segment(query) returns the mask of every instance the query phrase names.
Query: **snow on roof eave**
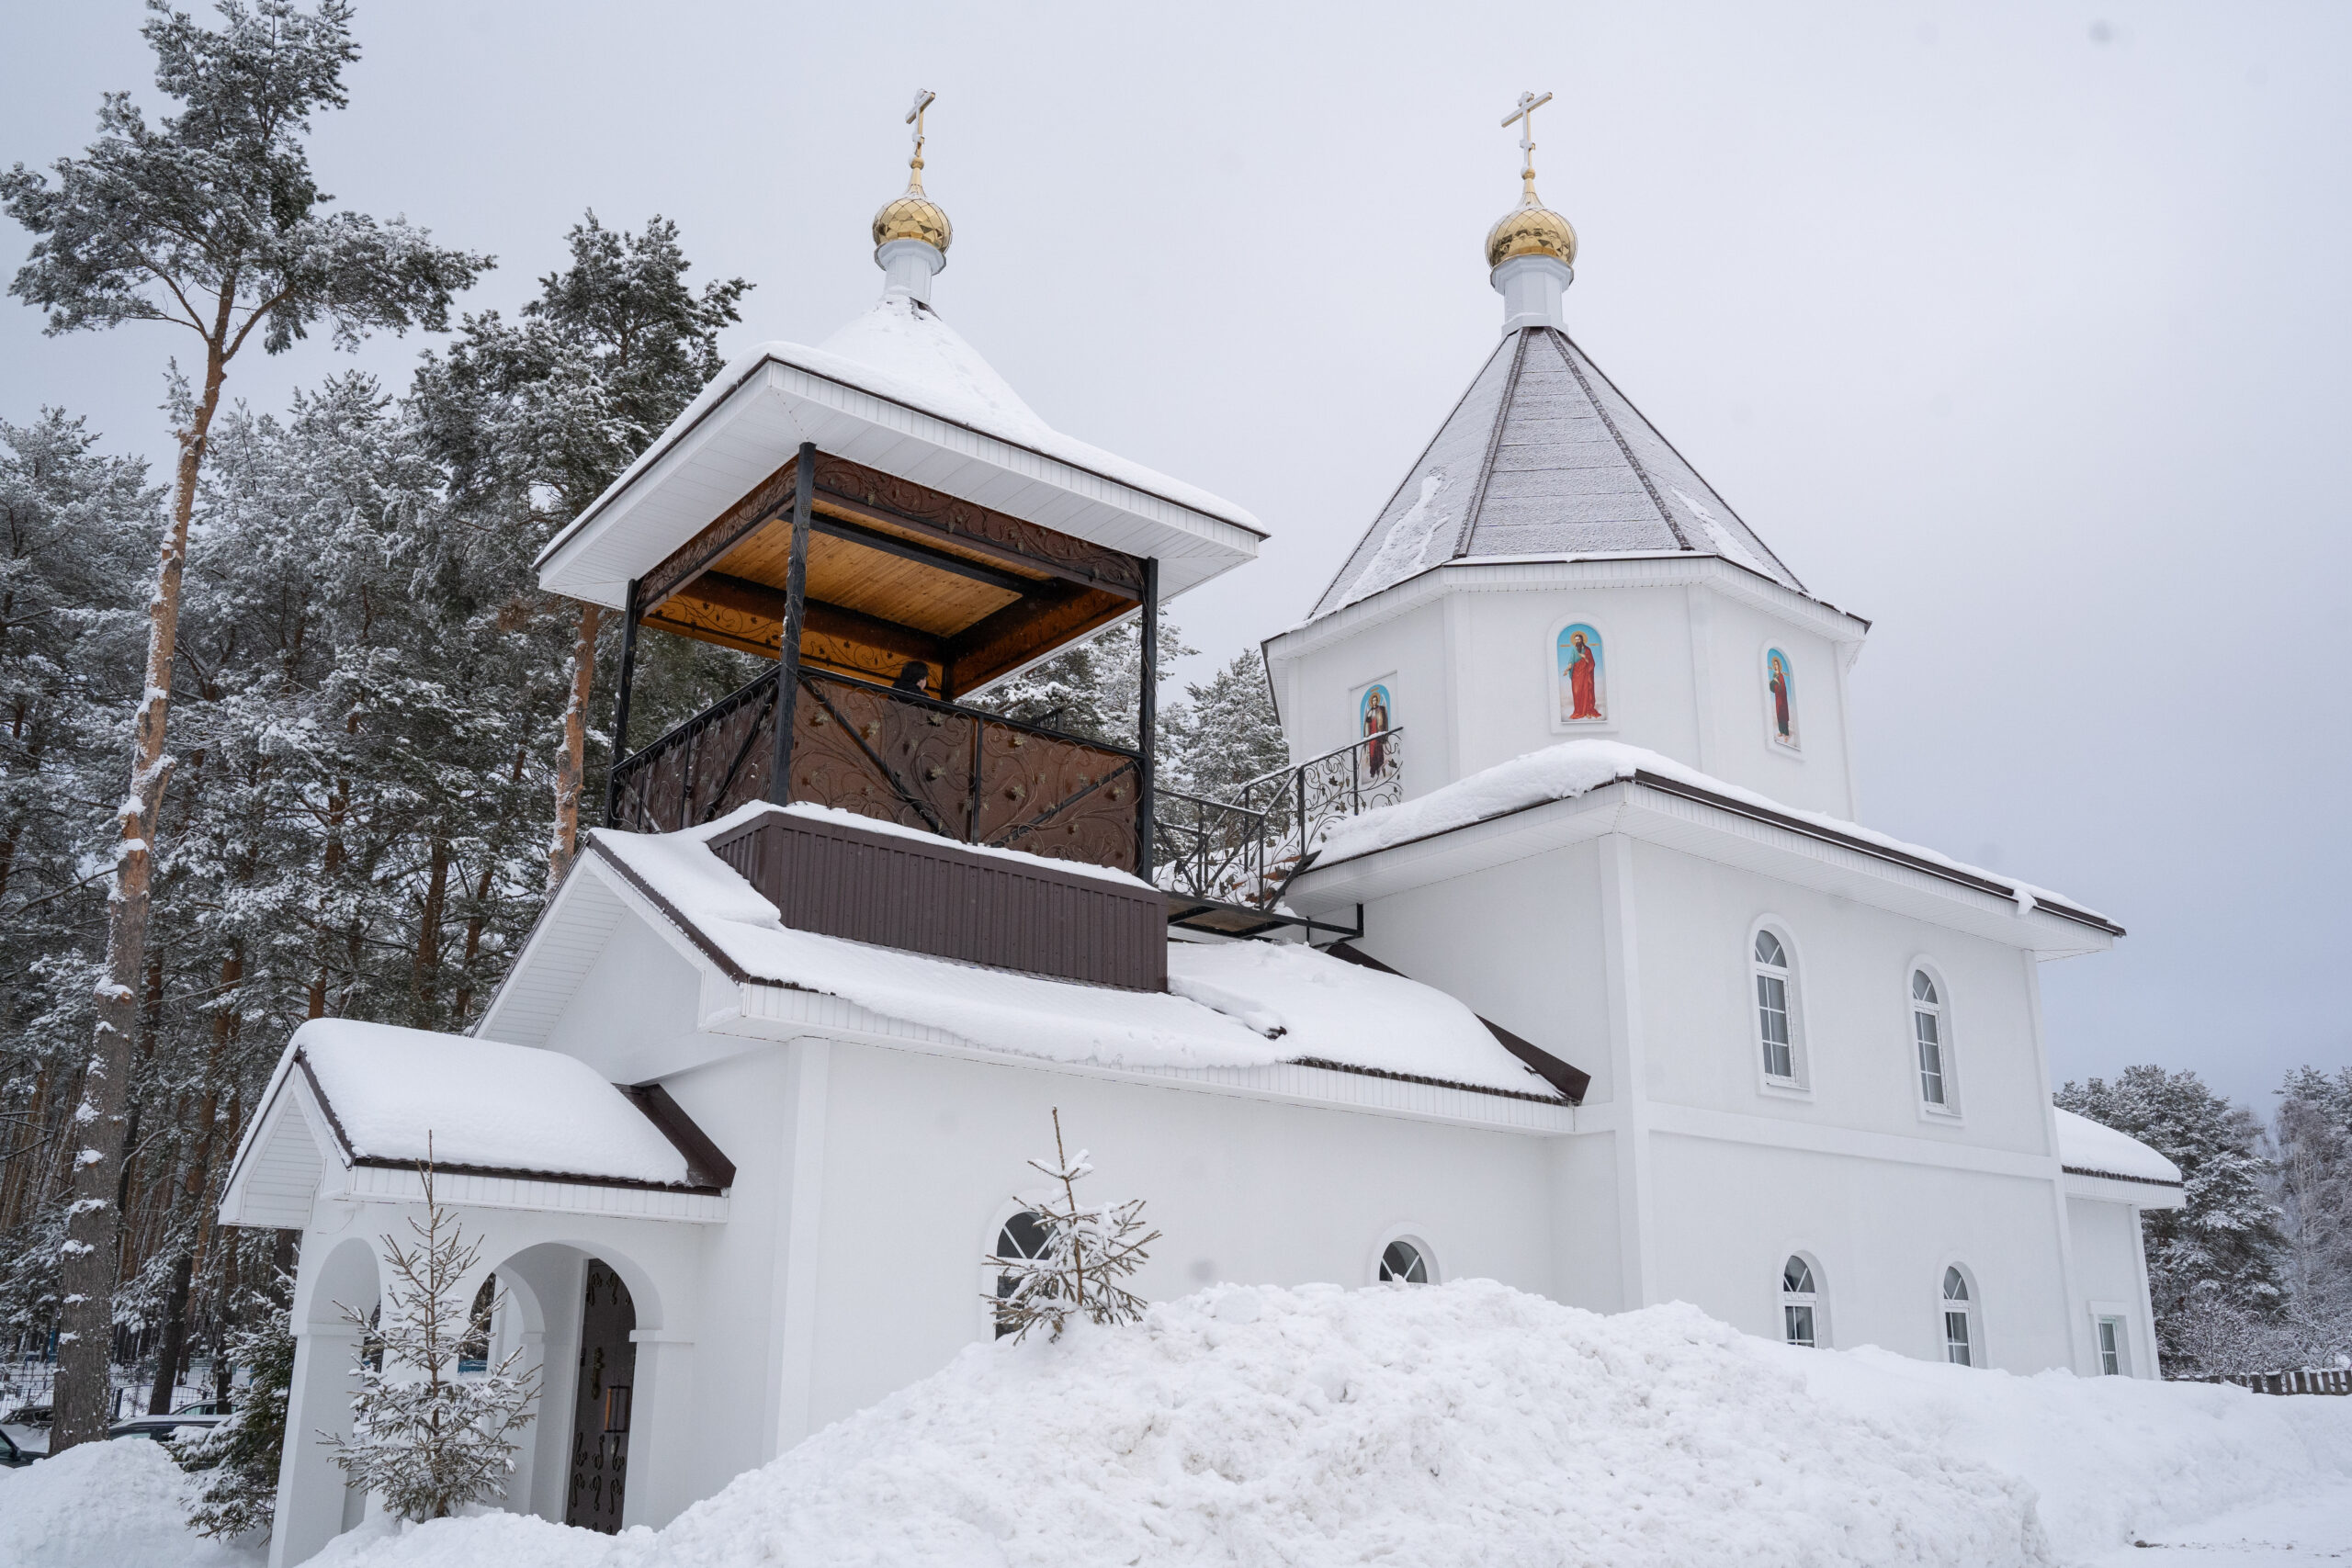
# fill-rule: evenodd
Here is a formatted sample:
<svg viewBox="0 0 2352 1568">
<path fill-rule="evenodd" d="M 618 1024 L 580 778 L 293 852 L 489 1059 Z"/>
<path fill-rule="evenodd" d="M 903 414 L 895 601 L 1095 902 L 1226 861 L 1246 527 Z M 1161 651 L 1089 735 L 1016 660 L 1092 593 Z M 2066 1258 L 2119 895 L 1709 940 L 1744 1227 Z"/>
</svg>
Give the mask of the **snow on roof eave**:
<svg viewBox="0 0 2352 1568">
<path fill-rule="evenodd" d="M 1161 596 L 1172 597 L 1254 558 L 1265 532 L 1253 515 L 1227 501 L 1042 426 L 991 428 L 969 411 L 935 405 L 920 389 L 853 359 L 782 341 L 756 346 L 736 359 L 604 493 L 553 538 L 535 561 L 543 589 L 611 605 L 622 604 L 628 583 L 723 513 L 791 457 L 802 443 L 1083 539 L 1161 561 Z"/>
<path fill-rule="evenodd" d="M 2027 884 L 2003 880 L 1984 870 L 1844 820 L 1791 807 L 1641 748 L 1610 740 L 1566 741 L 1483 771 L 1415 799 L 1345 819 L 1333 829 L 1317 856 L 1300 873 L 1295 897 L 1312 902 L 1317 874 L 1339 870 L 1561 802 L 1597 796 L 1611 787 L 1640 785 L 1706 807 L 2013 903 L 2022 914 L 2039 912 L 2111 940 L 2126 934 L 2123 928 L 2098 913 Z M 1530 776 L 1516 789 L 1498 777 L 1509 769 Z M 1485 808 L 1448 809 L 1482 799 L 1489 803 Z M 1546 769 L 1581 777 L 1547 778 Z"/>
</svg>

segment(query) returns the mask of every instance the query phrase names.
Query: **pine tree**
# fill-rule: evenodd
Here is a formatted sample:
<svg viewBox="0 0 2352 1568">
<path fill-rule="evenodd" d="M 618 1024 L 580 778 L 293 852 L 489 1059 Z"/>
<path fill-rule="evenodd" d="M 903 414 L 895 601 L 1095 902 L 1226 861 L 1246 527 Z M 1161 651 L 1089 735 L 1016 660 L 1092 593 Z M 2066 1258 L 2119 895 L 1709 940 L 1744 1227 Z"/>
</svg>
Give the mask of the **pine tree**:
<svg viewBox="0 0 2352 1568">
<path fill-rule="evenodd" d="M 345 1306 L 345 1318 L 362 1331 L 352 1433 L 329 1439 L 348 1483 L 380 1495 L 388 1510 L 412 1522 L 450 1517 L 471 1502 L 504 1496 L 505 1479 L 514 1467 L 515 1434 L 534 1417 L 530 1404 L 537 1393 L 536 1371 L 518 1372 L 519 1348 L 476 1377 L 458 1378 L 456 1368 L 465 1344 L 487 1331 L 461 1292 L 461 1280 L 479 1259 L 481 1241 L 466 1242 L 457 1219 L 436 1202 L 430 1157 L 420 1167 L 425 1218 L 410 1220 L 413 1245 L 384 1235 L 384 1260 L 392 1280 L 377 1319 Z"/>
<path fill-rule="evenodd" d="M 435 246 L 402 220 L 386 225 L 355 213 L 327 213 L 301 142 L 313 113 L 345 104 L 341 73 L 356 56 L 346 0 L 323 0 L 307 15 L 290 0 L 220 0 L 218 32 L 153 0 L 142 32 L 156 56 L 156 85 L 183 108 L 151 127 L 125 93 L 107 94 L 99 113 L 99 138 L 81 158 L 58 161 L 55 183 L 19 164 L 0 178 L 0 204 L 38 238 L 10 292 L 46 310 L 50 333 L 157 321 L 192 330 L 204 351 L 200 382 L 180 406 L 178 468 L 152 599 L 143 693 L 133 710 L 129 788 L 120 799 L 107 961 L 75 1122 L 74 1191 L 62 1267 L 64 1291 L 54 1450 L 104 1436 L 132 1042 L 139 1029 L 156 843 L 165 787 L 176 761 L 164 750 L 187 539 L 208 441 L 229 364 L 257 333 L 265 352 L 281 353 L 322 322 L 347 346 L 371 330 L 443 325 L 453 292 L 470 285 L 487 260 Z"/>
<path fill-rule="evenodd" d="M 2298 1366 L 2335 1367 L 2352 1355 L 2352 1067 L 2329 1076 L 2307 1066 L 2287 1076 L 2274 1122 L 2278 1196 L 2288 1242 L 2289 1325 Z"/>
<path fill-rule="evenodd" d="M 274 1295 L 254 1291 L 248 1296 L 249 1321 L 226 1341 L 221 1355 L 249 1373 L 249 1381 L 229 1420 L 175 1443 L 174 1451 L 183 1468 L 200 1476 L 188 1522 L 202 1535 L 231 1538 L 270 1528 L 283 1452 L 295 1350 L 288 1307 L 293 1281 L 282 1278 Z"/>
<path fill-rule="evenodd" d="M 1214 801 L 1237 798 L 1243 784 L 1287 766 L 1288 749 L 1259 651 L 1244 649 L 1204 683 L 1187 683 L 1186 700 L 1172 710 L 1166 772 L 1173 787 Z"/>
<path fill-rule="evenodd" d="M 2163 1154 L 2184 1172 L 2185 1203 L 2179 1210 L 2148 1212 L 2143 1218 L 2151 1296 L 2166 1371 L 2176 1375 L 2276 1370 L 2286 1295 L 2282 1267 L 2287 1247 L 2278 1207 L 2267 1193 L 2271 1167 L 2259 1149 L 2261 1130 L 2249 1111 L 2230 1104 L 2189 1070 L 2167 1072 L 2158 1066 L 2128 1066 L 2112 1083 L 2098 1078 L 2065 1085 L 2054 1097 L 2059 1106 L 2134 1137 Z"/>
<path fill-rule="evenodd" d="M 1081 1149 L 1073 1159 L 1066 1154 L 1057 1108 L 1053 1112 L 1057 1152 L 1052 1160 L 1033 1159 L 1027 1163 L 1060 1187 L 1059 1199 L 1049 1198 L 1034 1208 L 1046 1236 L 1035 1257 L 1005 1258 L 992 1256 L 985 1260 L 1011 1286 L 988 1298 L 994 1305 L 1001 1330 L 1017 1340 L 1037 1326 L 1049 1328 L 1048 1339 L 1058 1340 L 1070 1318 L 1079 1315 L 1097 1324 L 1118 1325 L 1138 1320 L 1149 1304 L 1121 1284 L 1148 1258 L 1145 1247 L 1160 1237 L 1157 1229 L 1143 1235 L 1142 1199 L 1104 1207 L 1081 1205 L 1075 1195 L 1075 1182 L 1093 1173 L 1088 1151 Z"/>
<path fill-rule="evenodd" d="M 1140 705 L 1141 637 L 1139 620 L 1130 618 L 1103 628 L 1022 672 L 997 682 L 969 699 L 972 705 L 1040 726 L 1125 747 L 1136 746 Z M 1157 684 L 1163 690 L 1172 679 L 1175 661 L 1197 652 L 1182 644 L 1181 630 L 1162 612 L 1159 627 Z M 1159 705 L 1158 741 L 1164 759 L 1181 724 L 1178 707 L 1163 699 Z"/>
<path fill-rule="evenodd" d="M 458 506 L 505 528 L 526 561 L 560 526 L 587 507 L 723 367 L 717 334 L 740 320 L 739 301 L 752 286 L 741 277 L 707 282 L 698 293 L 684 282 L 689 267 L 673 222 L 655 215 L 637 236 L 604 227 L 592 210 L 569 234 L 570 266 L 540 278 L 541 292 L 511 324 L 493 312 L 468 318 L 445 363 L 429 362 L 419 384 L 420 403 L 450 468 Z M 548 886 L 560 881 L 573 853 L 587 777 L 591 696 L 602 618 L 598 605 L 548 604 L 539 612 L 570 626 L 560 743 L 554 772 L 555 819 L 548 848 Z"/>
</svg>

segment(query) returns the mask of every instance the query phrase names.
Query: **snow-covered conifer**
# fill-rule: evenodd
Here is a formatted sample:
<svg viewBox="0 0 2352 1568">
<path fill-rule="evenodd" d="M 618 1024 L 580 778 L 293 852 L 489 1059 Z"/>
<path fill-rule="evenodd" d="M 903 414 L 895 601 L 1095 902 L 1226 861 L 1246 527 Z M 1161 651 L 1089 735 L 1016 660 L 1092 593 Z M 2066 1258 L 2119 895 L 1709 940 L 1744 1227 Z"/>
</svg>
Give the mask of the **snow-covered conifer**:
<svg viewBox="0 0 2352 1568">
<path fill-rule="evenodd" d="M 1141 1198 L 1109 1205 L 1083 1205 L 1075 1195 L 1075 1183 L 1093 1173 L 1088 1150 L 1067 1155 L 1057 1109 L 1052 1112 L 1057 1150 L 1051 1160 L 1033 1159 L 1028 1163 L 1060 1188 L 1059 1194 L 1033 1206 L 1045 1237 L 1036 1256 L 986 1258 L 1007 1286 L 991 1297 L 1001 1332 L 1018 1339 L 1042 1325 L 1057 1340 L 1072 1316 L 1112 1325 L 1138 1319 L 1148 1304 L 1123 1284 L 1148 1258 L 1146 1247 L 1161 1235 L 1156 1230 L 1145 1233 Z"/>
<path fill-rule="evenodd" d="M 215 1427 L 193 1429 L 193 1435 L 173 1445 L 175 1458 L 199 1478 L 189 1522 L 202 1535 L 233 1538 L 270 1528 L 283 1449 L 295 1350 L 288 1307 L 293 1281 L 281 1277 L 277 1293 L 248 1292 L 248 1321 L 229 1337 L 221 1354 L 249 1373 L 249 1381 L 228 1420 Z"/>
<path fill-rule="evenodd" d="M 1207 799 L 1232 800 L 1245 783 L 1285 767 L 1290 759 L 1260 651 L 1244 649 L 1204 683 L 1187 683 L 1187 702 L 1175 706 L 1171 719 L 1167 773 L 1173 786 Z"/>
<path fill-rule="evenodd" d="M 517 1444 L 513 1435 L 532 1420 L 537 1372 L 518 1371 L 519 1348 L 478 1376 L 458 1377 L 456 1368 L 465 1343 L 481 1333 L 463 1281 L 479 1258 L 481 1241 L 467 1242 L 458 1220 L 435 1199 L 430 1158 L 419 1168 L 424 1185 L 424 1219 L 409 1221 L 413 1242 L 382 1237 L 390 1281 L 377 1318 L 344 1305 L 345 1316 L 362 1332 L 352 1433 L 328 1439 L 350 1483 L 380 1495 L 389 1511 L 412 1521 L 450 1517 L 469 1503 L 503 1496 Z"/>
<path fill-rule="evenodd" d="M 2153 1065 L 2128 1067 L 2115 1079 L 2066 1084 L 2055 1096 L 2059 1106 L 2130 1134 L 2170 1158 L 2183 1172 L 2187 1198 L 2182 1209 L 2147 1212 L 2143 1223 L 2151 1295 L 2166 1372 L 2181 1375 L 2276 1370 L 2275 1365 L 2248 1365 L 2279 1355 L 2275 1337 L 2286 1301 L 2282 1267 L 2286 1247 L 2278 1206 L 2269 1195 L 2270 1164 L 2260 1150 L 2261 1129 L 2250 1112 L 2230 1103 L 2188 1069 L 2172 1072 Z"/>
</svg>

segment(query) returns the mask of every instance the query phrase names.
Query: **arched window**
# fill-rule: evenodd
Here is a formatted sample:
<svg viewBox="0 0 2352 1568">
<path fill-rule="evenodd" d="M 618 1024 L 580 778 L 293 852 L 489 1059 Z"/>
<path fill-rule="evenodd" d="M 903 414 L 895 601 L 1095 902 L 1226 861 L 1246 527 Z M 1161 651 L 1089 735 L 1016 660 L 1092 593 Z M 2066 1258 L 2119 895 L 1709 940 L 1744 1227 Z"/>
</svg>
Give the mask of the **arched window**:
<svg viewBox="0 0 2352 1568">
<path fill-rule="evenodd" d="M 1820 1294 L 1814 1271 L 1807 1258 L 1793 1254 L 1784 1263 L 1781 1292 L 1785 1338 L 1790 1345 L 1815 1348 L 1818 1344 L 1817 1323 Z"/>
<path fill-rule="evenodd" d="M 1951 1110 L 1951 1104 L 1949 1063 L 1949 1040 L 1943 999 L 1934 978 L 1924 969 L 1915 969 L 1911 976 L 1911 1011 L 1922 1102 L 1932 1110 Z"/>
<path fill-rule="evenodd" d="M 1792 1086 L 1797 1080 L 1795 1040 L 1792 1025 L 1792 970 L 1784 942 L 1770 929 L 1760 929 L 1755 933 L 1752 964 L 1756 999 L 1758 1038 L 1763 1070 L 1767 1079 Z"/>
<path fill-rule="evenodd" d="M 1002 1224 L 997 1240 L 994 1257 L 1005 1260 L 1035 1258 L 1044 1253 L 1048 1238 L 1047 1224 L 1038 1213 L 1024 1209 L 1011 1215 Z M 999 1301 L 1010 1296 L 1018 1282 L 1015 1277 L 1008 1273 L 998 1273 L 994 1291 Z M 1001 1337 L 1015 1331 L 1015 1326 L 1000 1313 L 995 1315 L 995 1337 Z"/>
<path fill-rule="evenodd" d="M 1980 1353 L 1973 1322 L 1975 1304 L 1969 1281 L 1959 1266 L 1947 1267 L 1942 1284 L 1943 1323 L 1948 1361 L 1960 1366 L 1974 1366 Z"/>
<path fill-rule="evenodd" d="M 1378 1269 L 1379 1282 L 1397 1282 L 1418 1284 L 1430 1283 L 1430 1269 L 1423 1250 L 1410 1239 L 1401 1237 L 1388 1243 L 1382 1254 Z"/>
</svg>

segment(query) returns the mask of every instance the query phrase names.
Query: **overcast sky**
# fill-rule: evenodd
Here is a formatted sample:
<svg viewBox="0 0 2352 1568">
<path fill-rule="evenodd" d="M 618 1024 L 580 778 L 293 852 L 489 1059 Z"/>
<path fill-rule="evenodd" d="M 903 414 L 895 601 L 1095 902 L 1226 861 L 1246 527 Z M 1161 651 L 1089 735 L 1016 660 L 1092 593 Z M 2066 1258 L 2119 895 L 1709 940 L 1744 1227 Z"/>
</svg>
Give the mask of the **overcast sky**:
<svg viewBox="0 0 2352 1568">
<path fill-rule="evenodd" d="M 757 284 L 729 350 L 772 336 L 817 343 L 876 294 L 865 225 L 903 179 L 905 106 L 916 85 L 936 89 L 926 182 L 956 224 L 937 306 L 1051 423 L 1248 505 L 1274 533 L 1259 563 L 1177 604 L 1186 637 L 1218 659 L 1301 615 L 1489 350 L 1500 319 L 1479 252 L 1485 229 L 1516 197 L 1514 137 L 1496 123 L 1522 87 L 1557 94 L 1538 119 L 1540 188 L 1582 236 L 1570 330 L 1815 592 L 1876 622 L 1852 682 L 1865 820 L 2090 902 L 2132 930 L 2115 953 L 2044 968 L 2053 1069 L 2062 1078 L 2156 1060 L 2262 1104 L 2290 1065 L 2351 1066 L 2347 630 L 2347 416 L 2352 416 L 2352 8 L 2339 5 L 1637 6 L 922 6 L 362 0 L 352 107 L 319 125 L 314 164 L 345 206 L 408 217 L 501 262 L 468 305 L 513 310 L 586 208 L 617 226 L 669 215 L 704 272 Z M 41 164 L 86 143 L 103 89 L 155 99 L 135 0 L 13 1 L 0 63 L 0 160 Z M 47 402 L 88 414 L 112 448 L 167 457 L 158 402 L 169 328 L 44 340 L 32 310 L 0 303 L 0 417 L 23 422 Z M 265 409 L 345 362 L 321 343 L 233 367 L 231 391 Z M 400 383 L 421 340 L 373 343 L 358 362 Z"/>
</svg>

